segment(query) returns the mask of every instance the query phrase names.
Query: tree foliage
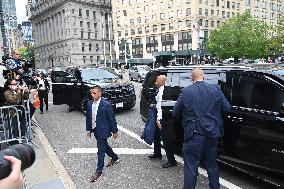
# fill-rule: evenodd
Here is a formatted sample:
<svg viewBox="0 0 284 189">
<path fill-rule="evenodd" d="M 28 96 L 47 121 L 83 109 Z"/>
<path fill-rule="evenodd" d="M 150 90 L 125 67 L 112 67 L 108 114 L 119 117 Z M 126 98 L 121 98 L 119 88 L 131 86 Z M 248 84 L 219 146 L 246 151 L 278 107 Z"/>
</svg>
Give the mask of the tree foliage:
<svg viewBox="0 0 284 189">
<path fill-rule="evenodd" d="M 269 39 L 266 51 L 268 56 L 274 55 L 278 56 L 284 53 L 284 46 L 283 48 L 284 42 L 284 16 L 282 16 L 279 21 L 277 25 L 277 26 L 274 27 L 272 31 L 273 34 L 271 38 Z"/>
<path fill-rule="evenodd" d="M 33 46 L 28 46 L 30 47 L 24 47 L 19 49 L 20 53 L 22 58 L 29 62 L 34 63 L 35 61 L 34 49 Z"/>
<path fill-rule="evenodd" d="M 235 16 L 230 19 L 226 22 L 222 23 L 220 27 L 212 32 L 208 41 L 207 45 L 209 52 L 216 56 L 224 59 L 232 57 L 236 59 L 241 58 L 257 58 L 265 56 L 266 52 L 266 48 L 269 31 L 268 25 L 261 21 L 254 19 L 248 11 L 243 14 Z"/>
</svg>

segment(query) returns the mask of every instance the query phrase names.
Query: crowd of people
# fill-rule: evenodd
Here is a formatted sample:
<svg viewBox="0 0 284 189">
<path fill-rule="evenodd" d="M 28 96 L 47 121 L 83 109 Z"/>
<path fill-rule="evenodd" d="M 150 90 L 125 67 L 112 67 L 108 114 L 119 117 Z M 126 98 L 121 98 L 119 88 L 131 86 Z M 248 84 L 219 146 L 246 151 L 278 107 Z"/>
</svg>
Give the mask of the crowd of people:
<svg viewBox="0 0 284 189">
<path fill-rule="evenodd" d="M 28 129 L 28 120 L 26 119 L 31 119 L 35 111 L 39 107 L 35 107 L 35 100 L 38 99 L 40 112 L 42 115 L 44 106 L 48 111 L 48 94 L 50 87 L 48 82 L 45 77 L 43 73 L 35 73 L 27 61 L 21 59 L 19 51 L 16 49 L 12 51 L 11 57 L 6 60 L 2 63 L 1 67 L 0 100 L 0 107 L 4 108 L 10 106 L 14 107 L 18 110 L 18 114 L 14 111 L 9 113 L 10 119 L 10 127 L 8 133 L 8 138 L 13 139 L 26 136 Z M 0 180 L 0 188 L 13 189 L 20 188 L 22 184 L 21 161 L 15 158 L 16 157 L 6 156 L 6 159 L 11 162 L 11 174 L 7 178 Z M 9 143 L 12 145 L 18 141 L 14 141 Z M 26 114 L 28 110 L 29 114 Z M 28 115 L 31 117 L 25 117 Z M 17 127 L 19 123 L 20 127 Z"/>
</svg>

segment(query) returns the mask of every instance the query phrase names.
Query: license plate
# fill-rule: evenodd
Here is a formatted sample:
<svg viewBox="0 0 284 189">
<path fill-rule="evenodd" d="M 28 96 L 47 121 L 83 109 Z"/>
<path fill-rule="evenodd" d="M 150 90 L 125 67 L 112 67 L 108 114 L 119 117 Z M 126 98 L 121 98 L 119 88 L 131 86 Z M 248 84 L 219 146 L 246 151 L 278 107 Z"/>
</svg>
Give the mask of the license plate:
<svg viewBox="0 0 284 189">
<path fill-rule="evenodd" d="M 123 102 L 119 103 L 116 103 L 116 108 L 123 108 Z"/>
</svg>

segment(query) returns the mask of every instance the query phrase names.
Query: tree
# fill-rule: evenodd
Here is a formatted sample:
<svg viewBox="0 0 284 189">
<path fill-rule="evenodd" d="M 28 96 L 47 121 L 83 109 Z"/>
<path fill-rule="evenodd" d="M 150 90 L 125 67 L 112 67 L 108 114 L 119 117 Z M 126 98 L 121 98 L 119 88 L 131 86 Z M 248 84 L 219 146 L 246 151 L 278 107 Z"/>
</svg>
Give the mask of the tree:
<svg viewBox="0 0 284 189">
<path fill-rule="evenodd" d="M 254 19 L 247 10 L 244 14 L 238 15 L 233 17 L 223 24 L 217 29 L 212 32 L 208 41 L 206 45 L 210 53 L 224 59 L 232 57 L 237 61 L 238 58 L 257 58 L 265 56 L 266 52 L 266 48 L 269 31 L 268 25 L 261 21 Z"/>
<path fill-rule="evenodd" d="M 19 49 L 20 53 L 22 58 L 31 63 L 34 63 L 35 61 L 34 49 L 33 46 L 28 46 L 30 47 L 24 47 Z"/>
<path fill-rule="evenodd" d="M 284 16 L 282 16 L 279 21 L 277 25 L 277 26 L 274 27 L 272 31 L 273 33 L 272 37 L 269 39 L 266 51 L 267 55 L 270 56 L 272 55 L 273 56 L 277 55 L 278 56 L 282 55 L 284 52 L 284 20 Z"/>
</svg>

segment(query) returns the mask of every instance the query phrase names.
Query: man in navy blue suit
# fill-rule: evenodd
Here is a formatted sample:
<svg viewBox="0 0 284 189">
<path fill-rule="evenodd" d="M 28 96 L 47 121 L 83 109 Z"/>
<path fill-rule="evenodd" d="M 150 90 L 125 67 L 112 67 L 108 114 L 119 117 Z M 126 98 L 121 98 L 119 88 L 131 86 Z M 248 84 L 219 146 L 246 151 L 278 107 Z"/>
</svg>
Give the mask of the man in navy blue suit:
<svg viewBox="0 0 284 189">
<path fill-rule="evenodd" d="M 91 89 L 91 95 L 93 100 L 87 101 L 86 122 L 86 138 L 90 139 L 92 131 L 97 141 L 98 155 L 98 159 L 96 173 L 91 177 L 90 182 L 96 182 L 98 178 L 102 175 L 104 164 L 104 158 L 106 153 L 111 159 L 107 166 L 112 166 L 119 162 L 118 156 L 114 153 L 112 149 L 109 145 L 107 139 L 112 136 L 115 140 L 118 136 L 117 124 L 111 103 L 101 97 L 102 93 L 101 87 L 96 86 Z"/>
<path fill-rule="evenodd" d="M 183 89 L 173 109 L 173 116 L 176 118 L 182 118 L 182 120 L 184 131 L 183 156 L 184 160 L 184 189 L 194 189 L 196 185 L 196 178 L 197 180 L 199 162 L 204 166 L 208 174 L 209 182 L 209 189 L 216 189 L 220 188 L 218 166 L 216 162 L 217 156 L 217 151 L 218 139 L 224 134 L 222 112 L 230 111 L 231 107 L 218 85 L 209 84 L 204 81 L 204 76 L 203 71 L 199 68 L 195 68 L 192 72 L 192 78 L 193 84 Z"/>
</svg>

